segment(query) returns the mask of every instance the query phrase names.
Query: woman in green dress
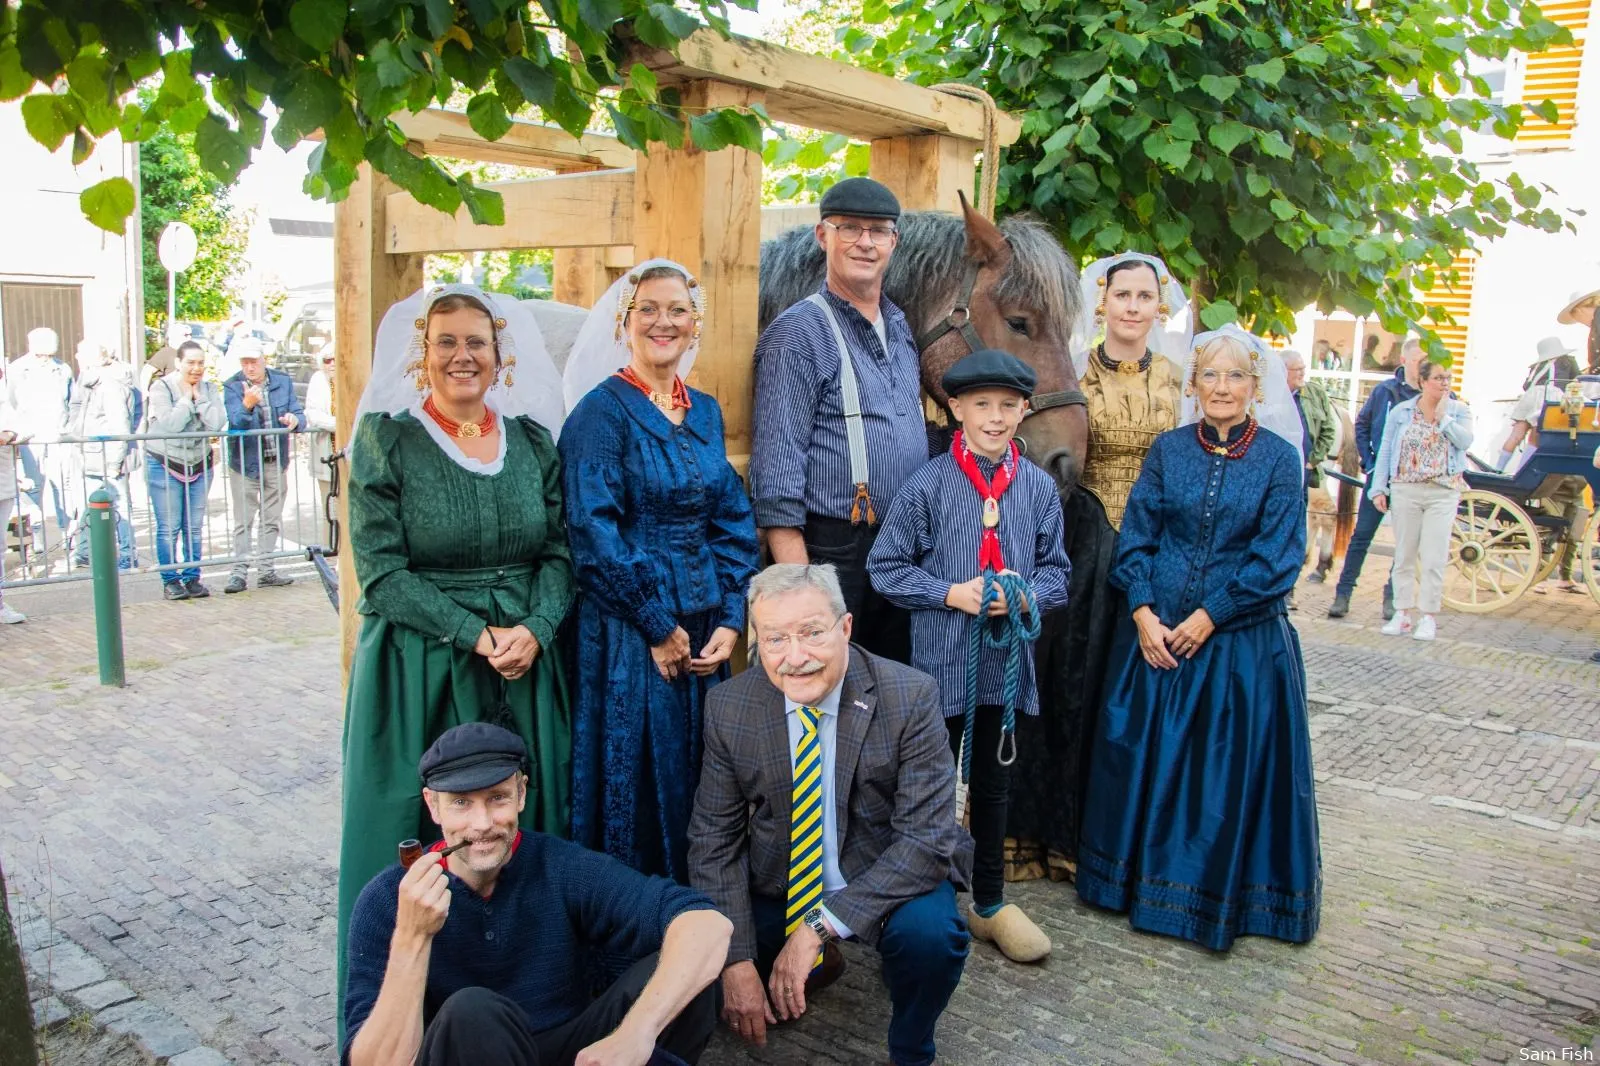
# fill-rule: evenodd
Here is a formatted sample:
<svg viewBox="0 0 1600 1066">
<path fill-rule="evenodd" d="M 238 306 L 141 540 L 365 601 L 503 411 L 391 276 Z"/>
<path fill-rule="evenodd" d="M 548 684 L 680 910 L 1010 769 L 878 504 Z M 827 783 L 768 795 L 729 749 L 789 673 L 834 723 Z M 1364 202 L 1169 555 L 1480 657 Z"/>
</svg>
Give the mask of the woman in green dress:
<svg viewBox="0 0 1600 1066">
<path fill-rule="evenodd" d="M 566 836 L 569 821 L 570 739 L 569 697 L 555 636 L 575 597 L 574 579 L 562 517 L 561 474 L 552 434 L 562 414 L 560 380 L 525 309 L 468 285 L 432 288 L 392 307 L 378 333 L 371 381 L 361 401 L 350 453 L 349 523 L 363 619 L 347 692 L 343 756 L 342 841 L 339 872 L 339 987 L 342 999 L 346 924 L 356 898 L 371 878 L 396 861 L 396 843 L 409 837 L 427 842 L 438 835 L 421 799 L 417 763 L 430 744 L 453 725 L 488 720 L 520 733 L 529 747 L 531 783 L 521 827 Z"/>
</svg>

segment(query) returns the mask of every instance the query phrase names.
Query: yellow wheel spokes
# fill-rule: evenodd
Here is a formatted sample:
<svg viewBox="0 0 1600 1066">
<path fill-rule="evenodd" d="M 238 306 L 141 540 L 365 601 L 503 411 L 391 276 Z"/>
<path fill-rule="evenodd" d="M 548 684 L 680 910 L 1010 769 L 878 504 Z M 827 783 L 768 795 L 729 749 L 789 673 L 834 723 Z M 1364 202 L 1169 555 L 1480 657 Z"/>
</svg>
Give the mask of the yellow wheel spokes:
<svg viewBox="0 0 1600 1066">
<path fill-rule="evenodd" d="M 1534 581 L 1543 555 L 1538 529 L 1520 506 L 1507 499 L 1476 490 L 1463 492 L 1454 525 L 1445 580 L 1444 601 L 1457 610 L 1478 613 L 1494 610 L 1519 598 Z"/>
</svg>

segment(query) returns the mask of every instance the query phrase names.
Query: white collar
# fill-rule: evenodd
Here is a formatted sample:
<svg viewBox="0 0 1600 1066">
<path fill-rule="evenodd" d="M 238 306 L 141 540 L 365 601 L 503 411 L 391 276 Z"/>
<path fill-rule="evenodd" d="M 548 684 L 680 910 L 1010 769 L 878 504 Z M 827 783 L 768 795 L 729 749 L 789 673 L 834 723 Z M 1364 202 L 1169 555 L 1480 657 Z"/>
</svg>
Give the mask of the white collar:
<svg viewBox="0 0 1600 1066">
<path fill-rule="evenodd" d="M 485 476 L 494 476 L 501 472 L 505 460 L 508 435 L 504 417 L 495 412 L 501 423 L 496 457 L 488 461 L 482 461 L 467 455 L 453 438 L 429 415 L 422 409 L 422 402 L 419 398 L 410 408 L 411 413 L 452 461 L 468 472 Z M 494 411 L 493 405 L 486 398 L 485 405 Z"/>
<path fill-rule="evenodd" d="M 843 683 L 843 677 L 840 681 L 822 700 L 816 708 L 821 714 L 837 717 L 841 699 Z M 784 699 L 787 715 L 794 715 L 802 705 L 794 702 L 785 695 Z"/>
</svg>

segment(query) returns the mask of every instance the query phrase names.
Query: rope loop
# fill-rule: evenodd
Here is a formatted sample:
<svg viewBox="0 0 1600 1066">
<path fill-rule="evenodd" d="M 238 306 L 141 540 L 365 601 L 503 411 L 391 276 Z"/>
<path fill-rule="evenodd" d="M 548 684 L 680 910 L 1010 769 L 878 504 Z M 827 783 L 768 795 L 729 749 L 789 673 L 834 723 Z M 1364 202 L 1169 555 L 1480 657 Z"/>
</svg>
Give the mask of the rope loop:
<svg viewBox="0 0 1600 1066">
<path fill-rule="evenodd" d="M 966 784 L 970 780 L 974 726 L 978 700 L 978 672 L 984 650 L 998 650 L 1006 653 L 1001 737 L 996 756 L 1001 766 L 1009 766 L 1016 761 L 1015 716 L 1021 701 L 1021 678 L 1023 661 L 1041 632 L 1042 620 L 1036 611 L 1024 611 L 1022 604 L 1030 592 L 1027 582 L 1018 575 L 985 570 L 985 588 L 979 615 L 971 620 L 966 676 L 966 695 L 961 762 L 961 781 Z M 1003 591 L 1006 603 L 1006 614 L 991 617 L 988 612 Z"/>
<path fill-rule="evenodd" d="M 988 92 L 962 81 L 947 81 L 933 87 L 933 91 L 983 104 L 983 178 L 978 187 L 978 212 L 991 222 L 994 221 L 995 200 L 1000 196 L 1000 109 Z"/>
</svg>

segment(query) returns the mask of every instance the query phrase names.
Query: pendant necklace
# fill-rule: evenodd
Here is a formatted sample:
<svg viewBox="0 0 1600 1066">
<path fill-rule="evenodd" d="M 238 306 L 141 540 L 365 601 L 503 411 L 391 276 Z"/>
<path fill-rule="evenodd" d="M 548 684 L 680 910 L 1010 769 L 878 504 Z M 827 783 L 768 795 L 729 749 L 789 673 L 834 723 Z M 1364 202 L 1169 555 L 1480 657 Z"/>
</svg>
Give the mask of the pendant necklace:
<svg viewBox="0 0 1600 1066">
<path fill-rule="evenodd" d="M 485 408 L 485 418 L 481 421 L 458 422 L 449 418 L 440 412 L 431 394 L 422 402 L 423 409 L 450 437 L 471 439 L 486 436 L 494 430 L 496 417 L 492 409 Z"/>
<path fill-rule="evenodd" d="M 1143 356 L 1138 361 L 1128 360 L 1115 360 L 1108 357 L 1103 342 L 1096 346 L 1096 357 L 1102 367 L 1106 370 L 1129 376 L 1140 374 L 1148 371 L 1153 361 L 1153 352 L 1147 348 Z"/>
</svg>

